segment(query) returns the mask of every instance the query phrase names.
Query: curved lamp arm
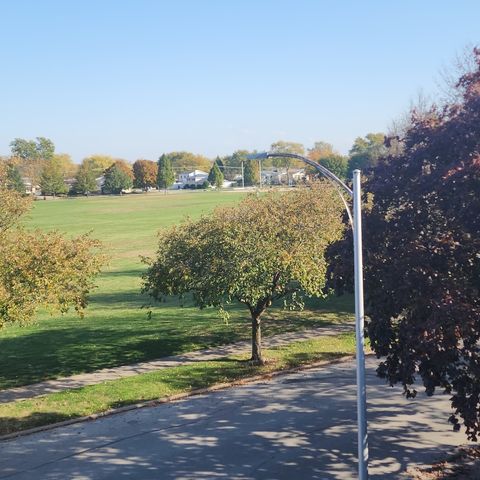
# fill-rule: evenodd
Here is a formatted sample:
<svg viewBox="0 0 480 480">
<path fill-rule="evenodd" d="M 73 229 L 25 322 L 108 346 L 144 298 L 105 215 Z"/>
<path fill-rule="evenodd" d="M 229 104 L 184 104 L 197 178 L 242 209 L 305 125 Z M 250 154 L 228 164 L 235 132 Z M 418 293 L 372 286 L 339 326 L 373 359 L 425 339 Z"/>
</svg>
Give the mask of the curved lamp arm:
<svg viewBox="0 0 480 480">
<path fill-rule="evenodd" d="M 279 153 L 263 152 L 263 153 L 248 155 L 247 158 L 251 160 L 257 160 L 275 157 L 285 157 L 298 159 L 313 167 L 332 183 L 336 188 L 346 209 L 350 223 L 353 229 L 353 220 L 351 210 L 341 191 L 348 193 L 349 198 L 353 198 L 353 192 L 345 183 L 329 170 L 327 168 L 312 160 L 297 154 L 287 153 Z"/>
</svg>

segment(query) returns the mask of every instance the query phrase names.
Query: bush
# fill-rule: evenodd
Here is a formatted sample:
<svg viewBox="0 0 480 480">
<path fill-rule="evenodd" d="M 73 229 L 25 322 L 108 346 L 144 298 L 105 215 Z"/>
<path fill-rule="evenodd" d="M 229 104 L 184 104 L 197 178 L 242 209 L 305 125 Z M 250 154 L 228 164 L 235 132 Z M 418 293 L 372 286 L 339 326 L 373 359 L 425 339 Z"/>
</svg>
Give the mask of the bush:
<svg viewBox="0 0 480 480">
<path fill-rule="evenodd" d="M 93 287 L 93 278 L 99 271 L 104 258 L 98 254 L 99 242 L 86 235 L 71 239 L 65 238 L 57 232 L 27 231 L 17 226 L 21 216 L 27 212 L 32 201 L 16 192 L 0 188 L 0 262 L 0 328 L 9 323 L 24 323 L 32 319 L 37 309 L 41 306 L 66 312 L 71 305 L 81 314 L 87 303 L 87 295 Z M 1 181 L 2 173 L 0 170 L 0 185 L 5 184 Z"/>
</svg>

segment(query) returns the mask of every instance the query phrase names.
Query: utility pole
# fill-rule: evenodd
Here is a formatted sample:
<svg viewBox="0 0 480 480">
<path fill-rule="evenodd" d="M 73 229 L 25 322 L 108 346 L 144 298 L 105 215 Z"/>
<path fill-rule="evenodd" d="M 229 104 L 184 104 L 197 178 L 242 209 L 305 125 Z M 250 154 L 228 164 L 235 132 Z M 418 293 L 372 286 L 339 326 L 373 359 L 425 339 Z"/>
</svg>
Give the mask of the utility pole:
<svg viewBox="0 0 480 480">
<path fill-rule="evenodd" d="M 242 183 L 242 188 L 245 188 L 244 175 L 244 163 L 242 159 L 241 166 Z"/>
<path fill-rule="evenodd" d="M 260 190 L 262 187 L 262 159 L 260 159 L 262 158 L 258 159 L 259 165 L 259 182 Z"/>
</svg>

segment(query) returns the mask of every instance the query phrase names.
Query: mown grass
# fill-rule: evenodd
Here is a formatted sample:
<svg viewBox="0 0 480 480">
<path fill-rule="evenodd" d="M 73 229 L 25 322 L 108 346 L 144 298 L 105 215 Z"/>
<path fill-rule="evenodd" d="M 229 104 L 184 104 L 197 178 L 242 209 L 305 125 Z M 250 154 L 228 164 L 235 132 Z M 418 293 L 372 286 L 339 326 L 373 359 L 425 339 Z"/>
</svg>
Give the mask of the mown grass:
<svg viewBox="0 0 480 480">
<path fill-rule="evenodd" d="M 73 236 L 91 230 L 93 236 L 102 240 L 111 261 L 97 280 L 98 288 L 92 292 L 85 318 L 81 319 L 73 313 L 64 316 L 43 314 L 38 316 L 36 324 L 25 327 L 13 326 L 0 331 L 0 389 L 33 383 L 44 380 L 157 358 L 245 339 L 249 337 L 248 312 L 241 307 L 232 306 L 230 325 L 225 325 L 214 309 L 181 308 L 175 300 L 154 307 L 151 321 L 142 306 L 150 300 L 140 293 L 141 278 L 144 266 L 140 261 L 139 255 L 152 255 L 156 245 L 156 233 L 161 229 L 178 222 L 188 216 L 195 218 L 219 205 L 232 205 L 243 197 L 244 193 L 216 192 L 191 192 L 170 195 L 156 194 L 80 198 L 36 202 L 25 223 L 28 228 L 57 229 Z M 351 297 L 310 302 L 304 312 L 284 312 L 277 306 L 265 317 L 264 336 L 342 321 L 350 321 L 353 305 Z"/>
<path fill-rule="evenodd" d="M 0 435 L 11 433 L 68 419 L 77 418 L 144 401 L 164 398 L 172 395 L 210 386 L 220 383 L 229 382 L 298 366 L 321 360 L 332 360 L 354 352 L 355 348 L 354 334 L 344 334 L 333 337 L 325 337 L 298 342 L 264 351 L 269 361 L 265 366 L 253 366 L 244 361 L 248 357 L 234 356 L 214 361 L 202 362 L 160 370 L 99 384 L 34 398 L 34 399 L 8 403 L 0 405 Z"/>
</svg>

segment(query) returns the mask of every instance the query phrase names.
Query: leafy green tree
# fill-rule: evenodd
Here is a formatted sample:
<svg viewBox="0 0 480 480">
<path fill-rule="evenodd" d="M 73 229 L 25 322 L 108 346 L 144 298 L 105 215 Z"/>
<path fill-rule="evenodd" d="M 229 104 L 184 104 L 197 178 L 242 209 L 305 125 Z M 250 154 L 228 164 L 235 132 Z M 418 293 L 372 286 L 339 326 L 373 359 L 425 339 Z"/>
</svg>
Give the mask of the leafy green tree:
<svg viewBox="0 0 480 480">
<path fill-rule="evenodd" d="M 167 155 L 163 154 L 159 159 L 158 162 L 157 185 L 159 189 L 164 189 L 166 193 L 166 191 L 175 181 L 175 175 L 172 167 L 171 158 Z"/>
<path fill-rule="evenodd" d="M 125 190 L 132 188 L 133 184 L 133 174 L 130 167 L 125 161 L 118 160 L 105 171 L 104 176 L 103 192 L 106 193 L 121 194 Z"/>
<path fill-rule="evenodd" d="M 241 174 L 242 162 L 245 166 L 245 164 L 248 160 L 247 158 L 250 152 L 246 150 L 238 150 L 231 155 L 224 158 L 224 167 L 223 171 L 225 179 L 230 180 L 234 180 L 237 176 Z"/>
<path fill-rule="evenodd" d="M 119 159 L 116 159 L 110 156 L 106 155 L 95 154 L 83 159 L 82 163 L 88 165 L 88 168 L 95 172 L 95 178 L 98 178 L 103 175 L 104 172 Z"/>
<path fill-rule="evenodd" d="M 2 182 L 0 185 L 0 237 L 17 224 L 20 218 L 30 209 L 31 203 L 30 198 L 25 196 L 18 192 L 4 188 L 5 173 L 6 173 L 4 169 L 0 167 L 0 178 Z"/>
<path fill-rule="evenodd" d="M 87 195 L 97 190 L 98 186 L 96 181 L 97 173 L 94 167 L 91 162 L 84 160 L 78 169 L 75 179 L 74 191 L 75 193 Z"/>
<path fill-rule="evenodd" d="M 251 186 L 259 184 L 259 167 L 257 161 L 251 160 L 246 160 L 244 163 L 244 182 L 245 186 Z"/>
<path fill-rule="evenodd" d="M 27 140 L 20 138 L 15 138 L 10 144 L 12 156 L 13 156 L 23 161 L 26 161 L 30 159 L 37 158 L 38 156 L 37 142 L 34 140 Z"/>
<path fill-rule="evenodd" d="M 323 296 L 326 269 L 325 250 L 330 243 L 340 238 L 342 233 L 342 206 L 335 189 L 324 182 L 309 188 L 302 188 L 295 191 L 271 193 L 262 196 L 250 195 L 235 207 L 219 208 L 212 214 L 195 221 L 189 220 L 180 225 L 161 232 L 156 258 L 145 261 L 150 265 L 144 277 L 144 290 L 154 298 L 160 300 L 169 295 L 184 296 L 191 293 L 194 303 L 201 308 L 212 306 L 218 307 L 225 313 L 224 307 L 233 302 L 244 304 L 250 313 L 252 330 L 252 362 L 264 363 L 261 347 L 261 316 L 273 301 L 283 298 L 288 307 L 302 306 L 302 296 Z"/>
<path fill-rule="evenodd" d="M 153 161 L 140 159 L 133 163 L 133 167 L 134 179 L 133 184 L 135 188 L 140 188 L 147 192 L 148 188 L 156 187 L 157 183 L 157 179 L 158 169 L 157 163 Z"/>
<path fill-rule="evenodd" d="M 321 141 L 317 141 L 311 149 L 308 149 L 308 157 L 312 160 L 318 162 L 320 159 L 332 156 L 337 154 L 333 147 L 333 145 L 327 142 Z"/>
<path fill-rule="evenodd" d="M 212 184 L 213 182 L 214 184 L 214 167 L 217 166 L 217 171 L 218 169 L 218 167 L 215 161 L 211 168 L 208 175 L 207 180 L 211 186 Z"/>
<path fill-rule="evenodd" d="M 364 138 L 358 137 L 355 141 L 349 153 L 350 158 L 349 163 L 348 175 L 351 176 L 352 172 L 357 169 L 367 172 L 377 165 L 379 159 L 387 154 L 387 148 L 384 143 L 385 139 L 385 135 L 382 133 L 369 133 Z"/>
<path fill-rule="evenodd" d="M 333 155 L 326 156 L 319 159 L 318 162 L 340 178 L 344 179 L 347 177 L 349 165 L 348 161 L 348 157 L 343 156 L 338 154 L 331 154 Z"/>
<path fill-rule="evenodd" d="M 114 165 L 119 169 L 123 171 L 129 178 L 132 186 L 134 177 L 132 166 L 127 161 L 120 159 L 116 159 L 113 165 Z"/>
<path fill-rule="evenodd" d="M 224 169 L 225 165 L 222 159 L 218 156 L 217 156 L 214 161 L 218 166 L 221 172 L 224 174 Z"/>
<path fill-rule="evenodd" d="M 58 166 L 61 171 L 64 178 L 66 179 L 70 179 L 74 178 L 76 174 L 78 169 L 78 165 L 74 163 L 70 155 L 63 153 L 58 154 L 54 154 L 53 159 Z"/>
<path fill-rule="evenodd" d="M 218 189 L 222 188 L 224 180 L 224 177 L 218 166 L 216 162 L 215 161 L 209 173 L 207 181 L 216 188 Z"/>
<path fill-rule="evenodd" d="M 312 160 L 324 166 L 340 178 L 346 178 L 348 173 L 348 165 L 349 159 L 341 155 L 333 149 L 333 147 L 330 143 L 319 141 L 314 144 L 313 148 L 308 150 L 308 157 Z M 308 172 L 315 175 L 318 173 L 312 167 L 308 166 L 306 167 Z"/>
<path fill-rule="evenodd" d="M 21 172 L 30 179 L 33 188 L 38 184 L 45 163 L 53 159 L 55 150 L 53 142 L 45 137 L 38 137 L 34 140 L 27 140 L 19 138 L 14 139 L 10 144 L 12 156 L 19 159 Z"/>
<path fill-rule="evenodd" d="M 17 192 L 0 187 L 0 262 L 0 328 L 11 323 L 25 323 L 32 319 L 39 307 L 65 312 L 72 306 L 81 316 L 87 304 L 87 295 L 94 286 L 93 278 L 99 271 L 104 259 L 97 253 L 100 243 L 86 235 L 70 239 L 65 238 L 57 232 L 44 233 L 40 231 L 30 232 L 18 226 L 19 220 L 30 209 L 31 199 Z M 0 186 L 4 184 L 5 171 L 0 171 Z"/>
<path fill-rule="evenodd" d="M 59 194 L 67 193 L 68 189 L 67 185 L 65 183 L 62 171 L 60 166 L 53 158 L 44 164 L 43 170 L 40 179 L 40 187 L 43 195 L 50 195 L 55 196 Z"/>
<path fill-rule="evenodd" d="M 24 194 L 26 190 L 25 185 L 22 178 L 21 173 L 19 169 L 15 164 L 11 163 L 7 163 L 6 168 L 6 187 L 11 190 L 14 190 L 20 193 Z"/>
<path fill-rule="evenodd" d="M 211 168 L 212 164 L 211 160 L 201 155 L 197 155 L 190 152 L 180 151 L 182 152 L 172 152 L 163 154 L 162 156 L 169 160 L 173 170 L 177 172 L 184 172 L 196 170 L 200 170 L 208 172 Z"/>
<path fill-rule="evenodd" d="M 45 160 L 49 160 L 53 158 L 55 150 L 54 144 L 51 140 L 44 137 L 36 137 L 36 140 L 27 140 L 19 138 L 14 139 L 10 144 L 12 155 L 23 160 L 28 160 L 34 158 L 39 158 Z"/>
</svg>

